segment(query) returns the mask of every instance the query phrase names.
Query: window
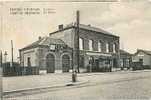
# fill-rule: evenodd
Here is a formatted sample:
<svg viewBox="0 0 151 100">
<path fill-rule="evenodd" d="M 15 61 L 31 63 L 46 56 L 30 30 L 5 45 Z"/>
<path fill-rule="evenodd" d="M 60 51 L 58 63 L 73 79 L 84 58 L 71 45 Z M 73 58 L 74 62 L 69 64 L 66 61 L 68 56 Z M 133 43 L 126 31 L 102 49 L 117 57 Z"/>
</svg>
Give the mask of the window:
<svg viewBox="0 0 151 100">
<path fill-rule="evenodd" d="M 141 62 L 142 64 L 143 60 L 142 57 L 141 59 L 140 57 L 139 62 Z"/>
<path fill-rule="evenodd" d="M 84 61 L 84 56 L 80 55 L 80 59 L 79 64 L 81 68 L 84 68 L 84 64 L 85 66 Z"/>
<path fill-rule="evenodd" d="M 130 61 L 129 59 L 126 59 L 126 67 L 129 67 Z"/>
<path fill-rule="evenodd" d="M 93 51 L 93 40 L 89 40 L 89 50 L 92 51 Z"/>
<path fill-rule="evenodd" d="M 79 49 L 82 50 L 83 50 L 83 39 L 81 38 L 79 38 Z"/>
<path fill-rule="evenodd" d="M 120 63 L 121 67 L 124 67 L 123 59 L 120 59 Z"/>
<path fill-rule="evenodd" d="M 102 42 L 100 40 L 98 43 L 98 51 L 101 52 L 102 50 Z"/>
<path fill-rule="evenodd" d="M 113 47 L 113 53 L 116 53 L 116 44 L 114 42 Z"/>
<path fill-rule="evenodd" d="M 106 43 L 106 51 L 108 54 L 109 50 L 109 43 Z"/>
<path fill-rule="evenodd" d="M 30 57 L 27 57 L 27 66 L 30 67 L 31 65 L 31 61 Z"/>
</svg>

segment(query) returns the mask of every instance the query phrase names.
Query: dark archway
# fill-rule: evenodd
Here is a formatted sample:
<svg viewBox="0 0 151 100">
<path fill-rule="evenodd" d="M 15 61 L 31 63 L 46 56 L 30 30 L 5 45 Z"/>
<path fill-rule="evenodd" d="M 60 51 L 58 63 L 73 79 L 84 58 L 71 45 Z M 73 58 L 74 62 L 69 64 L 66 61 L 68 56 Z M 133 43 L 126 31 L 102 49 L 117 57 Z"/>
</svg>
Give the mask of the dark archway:
<svg viewBox="0 0 151 100">
<path fill-rule="evenodd" d="M 55 58 L 53 54 L 48 54 L 46 57 L 46 65 L 47 73 L 54 73 L 55 71 Z"/>
<path fill-rule="evenodd" d="M 65 72 L 69 72 L 70 66 L 70 57 L 67 55 L 63 55 L 62 58 L 62 71 Z"/>
</svg>

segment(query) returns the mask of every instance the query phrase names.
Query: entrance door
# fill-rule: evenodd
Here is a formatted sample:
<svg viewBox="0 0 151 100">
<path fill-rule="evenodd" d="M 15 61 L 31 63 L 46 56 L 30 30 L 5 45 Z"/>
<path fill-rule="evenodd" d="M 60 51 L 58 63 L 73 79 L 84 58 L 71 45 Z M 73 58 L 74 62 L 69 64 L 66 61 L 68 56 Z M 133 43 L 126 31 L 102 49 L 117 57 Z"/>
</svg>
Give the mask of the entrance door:
<svg viewBox="0 0 151 100">
<path fill-rule="evenodd" d="M 54 55 L 50 54 L 49 53 L 46 57 L 46 64 L 47 68 L 45 69 L 47 69 L 47 73 L 54 73 L 55 69 L 55 59 Z"/>
<path fill-rule="evenodd" d="M 99 59 L 95 59 L 94 64 L 94 66 L 92 70 L 95 72 L 99 72 Z"/>
<path fill-rule="evenodd" d="M 114 58 L 113 61 L 113 67 L 117 68 L 118 66 L 117 60 Z"/>
<path fill-rule="evenodd" d="M 70 66 L 70 57 L 67 55 L 63 55 L 62 60 L 62 71 L 65 72 L 69 72 Z"/>
</svg>

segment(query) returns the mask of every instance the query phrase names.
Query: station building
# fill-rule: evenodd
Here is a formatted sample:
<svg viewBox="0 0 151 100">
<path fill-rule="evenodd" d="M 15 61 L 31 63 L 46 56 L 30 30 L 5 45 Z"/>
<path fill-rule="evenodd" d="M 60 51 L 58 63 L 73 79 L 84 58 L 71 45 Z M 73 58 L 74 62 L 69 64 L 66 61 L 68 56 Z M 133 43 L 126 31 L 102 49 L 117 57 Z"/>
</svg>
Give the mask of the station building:
<svg viewBox="0 0 151 100">
<path fill-rule="evenodd" d="M 77 43 L 77 27 L 75 23 L 71 23 L 71 24 L 65 26 L 63 25 L 59 25 L 57 30 L 53 32 L 49 33 L 49 37 L 42 37 L 40 38 L 35 42 L 19 50 L 20 52 L 20 61 L 22 66 L 33 66 L 38 67 L 42 70 L 46 70 L 48 73 L 51 72 L 58 72 L 56 71 L 64 72 L 68 72 L 75 67 L 75 62 L 76 64 L 74 53 L 75 55 L 76 48 L 78 44 L 79 46 L 79 65 L 80 72 L 87 71 L 98 71 L 102 68 L 105 68 L 120 67 L 120 60 L 119 40 L 119 36 L 117 36 L 111 33 L 99 28 L 94 27 L 90 25 L 86 25 L 82 24 L 79 25 L 79 43 Z"/>
</svg>

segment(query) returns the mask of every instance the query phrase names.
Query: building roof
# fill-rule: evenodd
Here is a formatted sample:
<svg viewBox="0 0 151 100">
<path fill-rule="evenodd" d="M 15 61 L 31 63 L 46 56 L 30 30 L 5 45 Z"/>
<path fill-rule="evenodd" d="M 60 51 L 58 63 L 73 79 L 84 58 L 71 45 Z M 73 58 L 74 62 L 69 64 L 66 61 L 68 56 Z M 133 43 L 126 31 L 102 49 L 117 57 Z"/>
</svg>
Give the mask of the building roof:
<svg viewBox="0 0 151 100">
<path fill-rule="evenodd" d="M 130 53 L 124 50 L 120 49 L 120 54 L 132 55 Z"/>
<path fill-rule="evenodd" d="M 94 27 L 90 25 L 79 24 L 79 28 L 82 29 L 83 29 L 96 32 L 103 34 L 109 35 L 117 37 L 120 37 L 118 36 L 117 36 L 100 28 Z M 77 27 L 76 23 L 73 23 L 69 24 L 62 29 L 63 30 L 58 30 L 54 32 L 50 33 L 50 35 L 54 33 L 55 33 L 68 29 L 72 28 Z"/>
<path fill-rule="evenodd" d="M 63 41 L 60 39 L 56 39 L 48 37 L 43 37 L 35 42 L 33 42 L 33 43 L 28 45 L 21 49 L 19 50 L 27 49 L 39 46 L 47 46 L 51 44 L 58 44 L 65 45 L 64 41 Z"/>
<path fill-rule="evenodd" d="M 139 52 L 143 52 L 148 55 L 151 55 L 151 51 L 147 50 L 137 49 L 137 51 L 134 55 L 138 53 Z"/>
</svg>

